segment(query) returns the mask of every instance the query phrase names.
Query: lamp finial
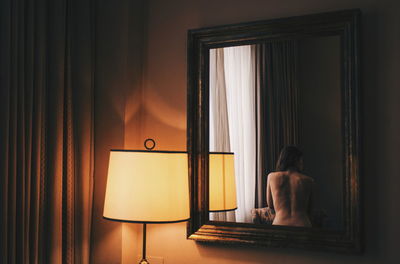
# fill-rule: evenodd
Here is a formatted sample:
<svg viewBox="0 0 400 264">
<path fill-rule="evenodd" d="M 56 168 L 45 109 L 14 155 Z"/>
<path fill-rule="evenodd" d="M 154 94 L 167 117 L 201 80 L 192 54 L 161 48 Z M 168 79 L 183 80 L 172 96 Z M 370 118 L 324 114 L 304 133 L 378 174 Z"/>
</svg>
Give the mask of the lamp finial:
<svg viewBox="0 0 400 264">
<path fill-rule="evenodd" d="M 154 140 L 150 138 L 147 138 L 144 142 L 144 147 L 147 148 L 145 149 L 150 151 L 153 150 L 155 148 L 156 144 Z M 149 144 L 150 141 L 150 146 Z"/>
</svg>

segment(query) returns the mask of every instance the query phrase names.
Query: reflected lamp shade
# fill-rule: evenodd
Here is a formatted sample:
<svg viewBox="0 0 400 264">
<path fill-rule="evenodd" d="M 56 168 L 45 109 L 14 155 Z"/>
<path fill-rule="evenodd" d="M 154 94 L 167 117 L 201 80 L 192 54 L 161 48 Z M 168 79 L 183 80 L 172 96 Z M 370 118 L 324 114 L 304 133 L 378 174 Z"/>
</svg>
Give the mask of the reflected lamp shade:
<svg viewBox="0 0 400 264">
<path fill-rule="evenodd" d="M 110 157 L 106 190 L 103 217 L 110 220 L 117 220 L 126 222 L 149 223 L 167 223 L 185 221 L 190 218 L 189 201 L 188 170 L 188 157 L 186 152 L 162 151 L 120 150 L 111 150 Z"/>
<path fill-rule="evenodd" d="M 229 211 L 237 209 L 236 192 L 235 170 L 234 165 L 234 153 L 216 152 L 210 152 L 209 155 L 209 212 L 216 212 Z"/>
</svg>

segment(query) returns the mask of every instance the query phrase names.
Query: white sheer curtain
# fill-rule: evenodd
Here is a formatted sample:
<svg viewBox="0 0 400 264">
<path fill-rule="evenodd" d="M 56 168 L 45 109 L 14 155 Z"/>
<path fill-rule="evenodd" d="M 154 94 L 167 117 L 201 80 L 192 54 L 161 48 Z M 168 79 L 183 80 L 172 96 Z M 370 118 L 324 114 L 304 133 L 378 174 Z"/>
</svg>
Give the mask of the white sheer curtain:
<svg viewBox="0 0 400 264">
<path fill-rule="evenodd" d="M 210 151 L 230 151 L 235 153 L 235 169 L 237 189 L 237 198 L 238 208 L 235 212 L 235 218 L 237 222 L 251 222 L 251 211 L 254 207 L 255 202 L 256 146 L 256 120 L 255 95 L 256 91 L 255 86 L 255 61 L 252 47 L 249 45 L 211 50 L 210 55 Z M 229 139 L 229 144 L 223 142 Z"/>
</svg>

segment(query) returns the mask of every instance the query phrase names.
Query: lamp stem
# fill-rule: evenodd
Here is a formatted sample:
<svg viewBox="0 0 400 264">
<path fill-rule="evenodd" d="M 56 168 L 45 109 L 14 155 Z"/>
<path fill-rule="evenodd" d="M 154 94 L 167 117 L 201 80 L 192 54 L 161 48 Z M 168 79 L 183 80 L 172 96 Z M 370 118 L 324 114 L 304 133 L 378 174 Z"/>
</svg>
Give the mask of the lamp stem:
<svg viewBox="0 0 400 264">
<path fill-rule="evenodd" d="M 146 223 L 144 223 L 143 226 L 143 241 L 142 254 L 142 258 L 145 259 L 146 259 Z"/>
<path fill-rule="evenodd" d="M 142 242 L 143 240 L 142 251 L 142 259 L 139 264 L 146 264 L 150 263 L 146 260 L 146 223 L 143 223 L 143 237 Z"/>
</svg>

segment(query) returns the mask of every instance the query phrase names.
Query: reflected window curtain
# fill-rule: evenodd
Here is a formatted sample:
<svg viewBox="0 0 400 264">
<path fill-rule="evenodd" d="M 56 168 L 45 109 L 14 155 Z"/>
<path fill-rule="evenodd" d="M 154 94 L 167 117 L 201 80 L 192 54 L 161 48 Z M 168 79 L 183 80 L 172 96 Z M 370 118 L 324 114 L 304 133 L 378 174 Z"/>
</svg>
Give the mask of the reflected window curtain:
<svg viewBox="0 0 400 264">
<path fill-rule="evenodd" d="M 256 134 L 255 91 L 255 66 L 252 46 L 239 46 L 235 47 L 224 48 L 224 66 L 226 90 L 227 109 L 228 115 L 230 146 L 235 156 L 235 172 L 237 188 L 237 198 L 238 208 L 235 212 L 236 222 L 251 222 L 251 211 L 254 207 L 255 194 L 256 152 Z"/>
<path fill-rule="evenodd" d="M 223 47 L 219 49 L 211 49 L 210 52 L 210 127 L 210 133 L 209 137 L 210 151 L 217 152 L 231 152 L 229 130 L 228 112 L 227 105 L 224 60 L 224 52 Z M 220 212 L 210 213 L 210 220 L 219 221 L 235 221 L 235 213 L 231 211 L 229 212 Z"/>
<path fill-rule="evenodd" d="M 255 207 L 266 207 L 266 183 L 268 173 L 275 171 L 276 162 L 278 158 L 280 151 L 285 145 L 297 145 L 299 137 L 298 104 L 299 97 L 297 83 L 297 45 L 295 41 L 291 40 L 279 41 L 261 44 L 256 46 L 256 66 L 259 76 L 257 79 L 257 84 L 259 88 L 259 132 L 260 136 L 258 153 L 259 159 L 257 171 L 256 198 Z"/>
<path fill-rule="evenodd" d="M 0 263 L 12 264 L 17 263 L 89 263 L 91 213 L 92 209 L 93 161 L 93 61 L 94 55 L 93 0 L 1 0 L 0 5 L 0 199 Z"/>
</svg>

